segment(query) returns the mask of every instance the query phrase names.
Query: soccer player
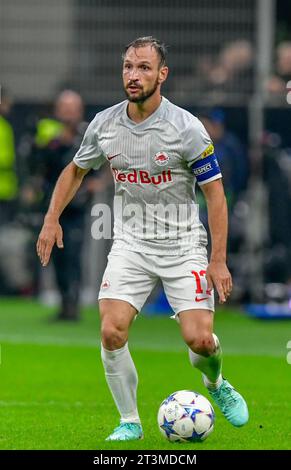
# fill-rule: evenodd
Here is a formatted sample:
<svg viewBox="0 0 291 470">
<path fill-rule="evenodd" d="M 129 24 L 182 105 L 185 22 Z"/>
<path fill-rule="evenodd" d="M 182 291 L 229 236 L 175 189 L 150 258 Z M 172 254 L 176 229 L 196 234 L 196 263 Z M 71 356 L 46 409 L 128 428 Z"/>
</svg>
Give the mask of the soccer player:
<svg viewBox="0 0 291 470">
<path fill-rule="evenodd" d="M 42 265 L 47 266 L 53 245 L 62 246 L 62 229 L 59 223 L 59 217 L 78 189 L 85 174 L 92 168 L 97 169 L 107 160 L 111 166 L 116 188 L 115 203 L 114 241 L 99 293 L 101 324 L 101 354 L 107 382 L 121 417 L 120 424 L 106 440 L 123 441 L 141 439 L 143 435 L 136 399 L 138 377 L 128 346 L 128 330 L 159 278 L 180 326 L 183 339 L 188 346 L 191 364 L 202 372 L 205 386 L 228 421 L 235 426 L 243 426 L 248 420 L 248 409 L 244 399 L 221 374 L 222 356 L 219 340 L 213 333 L 214 301 L 213 288 L 217 290 L 220 303 L 225 303 L 232 290 L 231 276 L 226 265 L 227 209 L 219 166 L 211 140 L 201 122 L 191 114 L 173 104 L 161 95 L 161 87 L 168 75 L 165 46 L 153 37 L 137 38 L 126 47 L 123 59 L 123 84 L 127 99 L 97 114 L 89 126 L 80 148 L 72 161 L 60 175 L 36 246 Z M 207 201 L 212 250 L 209 264 L 207 258 L 207 236 L 195 209 L 195 182 L 200 185 Z"/>
</svg>

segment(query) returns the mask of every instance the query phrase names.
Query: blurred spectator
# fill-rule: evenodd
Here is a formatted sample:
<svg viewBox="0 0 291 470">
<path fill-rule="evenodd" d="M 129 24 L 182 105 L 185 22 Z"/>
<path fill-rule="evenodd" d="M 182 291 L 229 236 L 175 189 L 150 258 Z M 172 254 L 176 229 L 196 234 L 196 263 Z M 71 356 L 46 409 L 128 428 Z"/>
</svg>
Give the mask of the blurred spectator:
<svg viewBox="0 0 291 470">
<path fill-rule="evenodd" d="M 251 42 L 245 39 L 239 39 L 225 45 L 218 54 L 216 58 L 206 54 L 196 57 L 194 69 L 191 76 L 181 77 L 177 78 L 174 84 L 174 97 L 185 102 L 189 101 L 189 96 L 195 96 L 196 102 L 200 105 L 208 105 L 215 106 L 229 103 L 244 102 L 245 98 L 249 97 L 253 90 L 253 71 L 254 51 Z"/>
<path fill-rule="evenodd" d="M 15 167 L 15 153 L 14 134 L 13 129 L 8 119 L 12 105 L 12 101 L 5 89 L 1 88 L 0 105 L 0 224 L 2 225 L 12 220 L 14 215 L 16 200 L 18 193 L 18 180 Z"/>
<path fill-rule="evenodd" d="M 235 210 L 239 205 L 243 198 L 245 190 L 247 186 L 249 170 L 248 159 L 246 151 L 236 135 L 227 129 L 225 123 L 225 118 L 223 110 L 218 108 L 210 109 L 200 110 L 199 117 L 205 126 L 214 144 L 215 150 L 223 176 L 223 182 L 229 210 L 229 230 L 228 249 L 230 255 L 239 252 L 245 236 L 244 229 L 244 222 L 242 225 L 240 210 Z M 205 201 L 200 192 L 198 191 L 198 200 L 201 220 L 207 228 L 207 215 Z M 229 262 L 231 269 L 233 264 L 230 256 Z M 234 277 L 237 275 L 233 270 Z"/>
<path fill-rule="evenodd" d="M 23 252 L 22 248 L 26 242 L 25 233 L 19 233 L 15 227 L 14 218 L 17 206 L 18 186 L 18 179 L 15 166 L 15 157 L 16 155 L 13 129 L 9 121 L 9 117 L 12 106 L 12 101 L 6 90 L 2 88 L 0 99 L 0 294 L 8 295 L 17 293 L 20 286 L 22 286 L 27 278 L 23 261 Z"/>
<path fill-rule="evenodd" d="M 217 104 L 222 103 L 226 103 L 231 100 L 232 102 L 236 102 L 236 96 L 240 96 L 240 99 L 247 96 L 251 93 L 253 85 L 253 49 L 251 44 L 248 40 L 241 39 L 228 44 L 223 48 L 219 55 L 216 63 L 208 75 L 208 87 L 210 95 L 210 101 Z"/>
<path fill-rule="evenodd" d="M 265 281 L 271 283 L 280 283 L 287 284 L 291 289 L 291 188 L 291 148 L 281 148 L 280 137 L 273 133 L 266 132 L 264 136 L 264 180 L 268 189 L 268 217 L 269 215 L 268 247 L 265 258 Z"/>
<path fill-rule="evenodd" d="M 222 171 L 224 186 L 230 210 L 234 205 L 242 192 L 246 189 L 248 177 L 248 158 L 245 149 L 235 134 L 228 130 L 225 125 L 225 118 L 223 110 L 218 108 L 205 110 L 199 112 L 199 117 L 205 126 L 214 144 L 216 154 Z"/>
<path fill-rule="evenodd" d="M 206 95 L 209 90 L 208 80 L 212 69 L 214 66 L 214 59 L 209 55 L 204 54 L 195 58 L 195 62 L 192 68 L 190 63 L 190 70 L 188 74 L 176 75 L 173 81 L 171 96 L 174 101 L 176 100 L 187 105 L 189 104 L 189 98 L 193 102 L 193 97 L 198 104 L 208 102 L 210 98 Z"/>
<path fill-rule="evenodd" d="M 53 119 L 48 118 L 40 120 L 37 124 L 36 133 L 33 147 L 29 158 L 30 184 L 26 184 L 22 191 L 22 199 L 28 204 L 37 205 L 43 215 L 46 213 L 55 184 L 62 170 L 72 159 L 79 147 L 86 128 L 83 118 L 84 109 L 83 102 L 79 94 L 70 90 L 65 90 L 56 99 Z M 55 268 L 57 284 L 60 292 L 62 301 L 61 308 L 57 315 L 56 319 L 63 320 L 78 320 L 80 315 L 80 302 L 82 242 L 84 237 L 85 219 L 89 201 L 96 190 L 102 189 L 104 183 L 91 172 L 85 178 L 83 183 L 76 196 L 61 216 L 60 222 L 62 226 L 64 237 L 64 246 L 62 250 L 55 248 L 52 257 Z"/>
<path fill-rule="evenodd" d="M 276 55 L 275 74 L 267 81 L 266 88 L 269 93 L 270 100 L 278 104 L 286 103 L 287 84 L 291 79 L 291 42 L 286 41 L 279 44 L 276 51 Z"/>
</svg>

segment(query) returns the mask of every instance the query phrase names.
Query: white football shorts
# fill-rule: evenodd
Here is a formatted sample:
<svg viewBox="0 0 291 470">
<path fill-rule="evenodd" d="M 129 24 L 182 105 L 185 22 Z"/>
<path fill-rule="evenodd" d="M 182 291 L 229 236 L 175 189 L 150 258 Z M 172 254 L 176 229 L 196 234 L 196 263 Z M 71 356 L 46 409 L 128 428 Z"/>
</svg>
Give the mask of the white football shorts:
<svg viewBox="0 0 291 470">
<path fill-rule="evenodd" d="M 203 254 L 167 255 L 152 255 L 131 251 L 112 249 L 108 257 L 108 263 L 103 276 L 98 299 L 116 299 L 129 302 L 139 313 L 160 277 L 167 299 L 175 314 L 173 318 L 178 320 L 177 315 L 182 311 L 192 309 L 206 309 L 214 312 L 214 296 L 213 291 L 207 291 L 206 270 L 208 265 L 207 254 Z"/>
</svg>

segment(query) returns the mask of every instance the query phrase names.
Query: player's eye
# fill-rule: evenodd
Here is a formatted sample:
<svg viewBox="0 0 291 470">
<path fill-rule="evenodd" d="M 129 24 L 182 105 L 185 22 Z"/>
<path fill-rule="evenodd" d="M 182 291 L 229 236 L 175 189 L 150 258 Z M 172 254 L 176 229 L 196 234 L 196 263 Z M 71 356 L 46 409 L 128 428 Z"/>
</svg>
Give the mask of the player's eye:
<svg viewBox="0 0 291 470">
<path fill-rule="evenodd" d="M 146 70 L 145 71 L 149 70 L 149 67 L 145 65 L 143 65 L 141 66 L 142 70 Z"/>
</svg>

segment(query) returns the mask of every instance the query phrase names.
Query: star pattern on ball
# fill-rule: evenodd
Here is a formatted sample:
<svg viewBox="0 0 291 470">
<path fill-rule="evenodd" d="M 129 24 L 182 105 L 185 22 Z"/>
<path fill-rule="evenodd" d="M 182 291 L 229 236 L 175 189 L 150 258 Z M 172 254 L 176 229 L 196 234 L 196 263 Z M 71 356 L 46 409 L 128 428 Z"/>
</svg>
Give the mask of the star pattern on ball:
<svg viewBox="0 0 291 470">
<path fill-rule="evenodd" d="M 195 422 L 196 416 L 197 414 L 201 413 L 201 410 L 197 409 L 193 407 L 184 407 L 186 414 L 184 416 L 188 417 L 188 416 L 193 420 L 191 421 Z"/>
<path fill-rule="evenodd" d="M 207 438 L 212 431 L 215 417 L 214 411 L 209 401 L 205 397 L 190 391 L 182 390 L 172 394 L 163 402 L 159 411 L 158 422 L 159 420 L 159 427 L 163 434 L 169 441 L 194 442 L 199 442 Z"/>
<path fill-rule="evenodd" d="M 171 434 L 176 434 L 172 427 L 174 423 L 174 421 L 167 421 L 166 417 L 164 417 L 164 421 L 162 425 L 160 426 L 166 433 L 168 438 Z"/>
<path fill-rule="evenodd" d="M 173 400 L 174 394 L 171 395 L 166 399 L 163 401 L 163 405 L 167 405 L 169 402 Z"/>
<path fill-rule="evenodd" d="M 215 418 L 215 413 L 213 409 L 211 412 L 206 415 L 211 419 L 212 423 L 213 422 Z"/>
<path fill-rule="evenodd" d="M 187 441 L 192 442 L 199 442 L 201 439 L 201 435 L 202 437 L 204 433 L 200 434 L 199 434 L 195 431 L 193 431 L 192 435 L 190 437 L 186 438 Z"/>
</svg>

